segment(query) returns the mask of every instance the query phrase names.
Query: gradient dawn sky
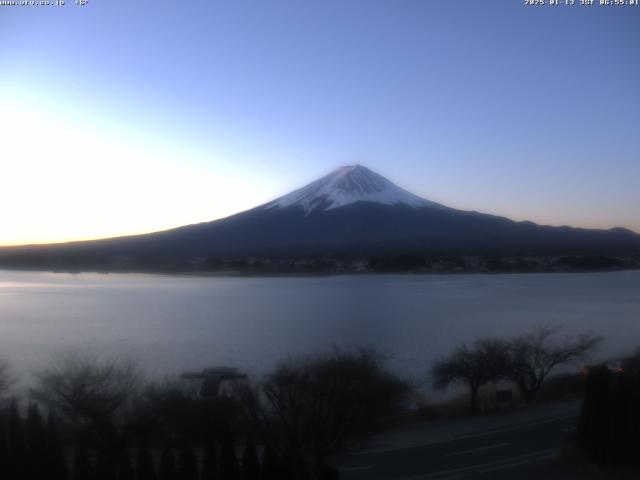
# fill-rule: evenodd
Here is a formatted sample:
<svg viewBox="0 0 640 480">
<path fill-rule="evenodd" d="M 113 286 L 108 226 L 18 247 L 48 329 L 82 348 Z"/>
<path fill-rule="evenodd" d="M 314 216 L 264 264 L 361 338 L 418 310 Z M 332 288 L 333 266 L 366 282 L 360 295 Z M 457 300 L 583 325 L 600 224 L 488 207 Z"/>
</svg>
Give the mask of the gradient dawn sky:
<svg viewBox="0 0 640 480">
<path fill-rule="evenodd" d="M 362 163 L 416 194 L 452 207 L 477 210 L 542 223 L 597 227 L 625 226 L 640 232 L 640 7 L 525 6 L 524 1 L 432 0 L 201 0 L 197 1 L 89 0 L 85 7 L 68 0 L 66 6 L 0 6 L 0 244 L 48 242 L 146 232 L 222 217 L 273 199 L 344 164 Z"/>
</svg>

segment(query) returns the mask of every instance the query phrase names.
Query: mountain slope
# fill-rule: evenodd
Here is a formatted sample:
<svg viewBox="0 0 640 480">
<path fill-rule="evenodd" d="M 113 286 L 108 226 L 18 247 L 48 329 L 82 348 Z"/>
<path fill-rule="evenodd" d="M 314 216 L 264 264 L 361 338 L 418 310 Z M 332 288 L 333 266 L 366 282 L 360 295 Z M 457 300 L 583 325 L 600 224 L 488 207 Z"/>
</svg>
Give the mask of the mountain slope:
<svg viewBox="0 0 640 480">
<path fill-rule="evenodd" d="M 640 236 L 625 229 L 599 230 L 542 226 L 529 222 L 516 222 L 501 217 L 452 209 L 416 196 L 398 187 L 383 177 L 362 166 L 350 166 L 341 168 L 302 188 L 259 207 L 216 221 L 182 227 L 157 233 L 95 241 L 53 245 L 18 247 L 0 249 L 0 266 L 42 268 L 60 268 L 149 269 L 164 268 L 181 269 L 202 268 L 219 263 L 220 259 L 275 258 L 302 259 L 332 257 L 358 259 L 378 256 L 489 255 L 539 256 L 544 255 L 640 255 Z"/>
</svg>

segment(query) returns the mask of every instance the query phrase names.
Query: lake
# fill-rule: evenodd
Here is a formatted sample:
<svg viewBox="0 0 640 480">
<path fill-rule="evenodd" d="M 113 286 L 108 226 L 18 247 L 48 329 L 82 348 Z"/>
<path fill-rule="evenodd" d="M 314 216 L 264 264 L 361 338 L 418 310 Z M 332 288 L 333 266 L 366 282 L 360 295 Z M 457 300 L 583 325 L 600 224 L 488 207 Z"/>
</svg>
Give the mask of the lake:
<svg viewBox="0 0 640 480">
<path fill-rule="evenodd" d="M 640 347 L 640 272 L 565 274 L 485 275 L 360 275 L 313 277 L 224 277 L 129 274 L 76 274 L 0 271 L 0 353 L 24 379 L 32 372 L 45 366 L 53 353 L 73 349 L 97 355 L 125 355 L 137 359 L 151 375 L 164 375 L 221 364 L 238 366 L 252 373 L 262 374 L 283 358 L 339 346 L 373 346 L 387 355 L 390 367 L 420 383 L 424 382 L 431 362 L 460 343 L 488 335 L 509 336 L 546 321 L 561 324 L 568 335 L 594 329 L 605 336 L 600 355 L 613 357 Z"/>
</svg>

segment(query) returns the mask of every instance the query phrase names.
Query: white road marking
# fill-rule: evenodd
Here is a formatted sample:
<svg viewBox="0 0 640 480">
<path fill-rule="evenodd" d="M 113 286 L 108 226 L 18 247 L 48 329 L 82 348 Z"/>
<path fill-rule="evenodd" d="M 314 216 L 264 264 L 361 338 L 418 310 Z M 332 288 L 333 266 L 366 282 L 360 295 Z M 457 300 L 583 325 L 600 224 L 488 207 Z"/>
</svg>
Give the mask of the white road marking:
<svg viewBox="0 0 640 480">
<path fill-rule="evenodd" d="M 456 452 L 443 455 L 445 457 L 457 456 L 492 449 L 499 448 L 508 445 L 507 443 L 499 443 L 501 444 L 496 444 L 478 448 L 461 451 Z"/>
</svg>

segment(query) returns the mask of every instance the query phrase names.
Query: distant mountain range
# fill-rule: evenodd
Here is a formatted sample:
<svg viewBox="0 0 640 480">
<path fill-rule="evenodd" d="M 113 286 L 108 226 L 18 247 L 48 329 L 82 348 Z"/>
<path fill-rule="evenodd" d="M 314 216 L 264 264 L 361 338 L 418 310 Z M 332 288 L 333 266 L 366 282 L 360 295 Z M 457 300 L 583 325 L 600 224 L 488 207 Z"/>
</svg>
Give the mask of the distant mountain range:
<svg viewBox="0 0 640 480">
<path fill-rule="evenodd" d="M 60 244 L 0 248 L 0 267 L 72 270 L 108 270 L 247 271 L 251 272 L 294 271 L 465 271 L 469 270 L 522 271 L 628 268 L 640 267 L 640 235 L 623 228 L 605 230 L 544 226 L 471 211 L 461 211 L 415 196 L 362 165 L 342 167 L 308 185 L 261 206 L 222 219 L 149 234 Z"/>
</svg>

